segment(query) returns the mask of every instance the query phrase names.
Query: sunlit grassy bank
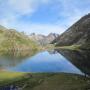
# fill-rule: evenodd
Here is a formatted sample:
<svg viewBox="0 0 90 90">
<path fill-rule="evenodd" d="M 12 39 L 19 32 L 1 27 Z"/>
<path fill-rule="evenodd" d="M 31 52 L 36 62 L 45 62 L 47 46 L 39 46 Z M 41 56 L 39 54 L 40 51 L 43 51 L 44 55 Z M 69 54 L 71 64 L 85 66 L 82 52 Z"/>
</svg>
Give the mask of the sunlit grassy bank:
<svg viewBox="0 0 90 90">
<path fill-rule="evenodd" d="M 22 73 L 6 72 L 1 72 L 0 75 L 0 86 L 4 88 L 6 86 L 14 85 L 20 87 L 21 89 L 24 85 L 25 87 L 22 89 L 25 90 L 31 90 L 29 89 L 34 90 L 88 90 L 89 87 L 90 89 L 90 78 L 78 75 L 70 74 L 60 73 L 62 74 L 56 73 Z"/>
<path fill-rule="evenodd" d="M 21 73 L 11 72 L 7 72 L 1 71 L 0 74 L 0 82 L 4 80 L 12 79 L 23 76 L 24 74 L 25 76 L 25 73 Z"/>
<path fill-rule="evenodd" d="M 61 46 L 57 47 L 53 47 L 56 49 L 63 49 L 76 50 L 90 50 L 90 45 L 72 45 L 70 46 L 63 46 L 59 47 Z"/>
<path fill-rule="evenodd" d="M 75 50 L 80 50 L 81 48 L 80 49 L 81 45 L 70 45 L 72 46 L 67 46 L 55 47 L 55 49 L 62 49 Z"/>
<path fill-rule="evenodd" d="M 5 86 L 14 82 L 21 80 L 26 74 L 24 73 L 20 73 L 12 72 L 8 72 L 0 71 L 0 86 Z"/>
</svg>

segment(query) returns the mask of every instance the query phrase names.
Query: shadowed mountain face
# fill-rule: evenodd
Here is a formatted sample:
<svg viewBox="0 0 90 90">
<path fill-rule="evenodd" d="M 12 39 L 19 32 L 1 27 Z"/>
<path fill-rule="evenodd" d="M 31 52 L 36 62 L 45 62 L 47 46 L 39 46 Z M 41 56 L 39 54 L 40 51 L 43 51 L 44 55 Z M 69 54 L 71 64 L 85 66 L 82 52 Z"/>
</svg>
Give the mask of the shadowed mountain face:
<svg viewBox="0 0 90 90">
<path fill-rule="evenodd" d="M 83 72 L 86 74 L 90 75 L 90 59 L 89 61 L 90 55 L 90 51 L 88 50 L 77 51 L 61 49 L 62 50 L 56 50 L 61 54 L 67 59 L 71 62 L 78 68 Z"/>
<path fill-rule="evenodd" d="M 41 45 L 46 45 L 50 43 L 56 38 L 59 36 L 58 34 L 54 33 L 50 33 L 49 35 L 45 36 L 46 35 L 31 33 L 33 34 L 29 35 L 29 38 L 34 40 L 36 42 Z"/>
<path fill-rule="evenodd" d="M 78 45 L 82 44 L 83 45 L 88 45 L 86 46 L 90 45 L 90 14 L 87 15 L 83 17 L 77 22 L 73 25 L 65 32 L 53 41 L 52 43 L 56 43 L 56 46 L 67 46 L 75 44 Z"/>
</svg>

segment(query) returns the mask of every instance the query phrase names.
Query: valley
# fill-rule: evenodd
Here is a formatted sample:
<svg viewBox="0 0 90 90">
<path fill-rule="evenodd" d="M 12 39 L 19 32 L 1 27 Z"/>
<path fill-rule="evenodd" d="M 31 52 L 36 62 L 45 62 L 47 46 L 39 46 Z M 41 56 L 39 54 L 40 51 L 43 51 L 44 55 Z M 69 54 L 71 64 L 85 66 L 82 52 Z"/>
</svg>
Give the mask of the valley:
<svg viewBox="0 0 90 90">
<path fill-rule="evenodd" d="M 26 33 L 18 32 L 17 30 L 13 29 L 8 29 L 3 26 L 0 26 L 0 74 L 0 90 L 6 89 L 9 88 L 16 88 L 16 90 L 19 90 L 20 88 L 23 90 L 49 90 L 89 90 L 90 88 L 90 59 L 89 61 L 90 55 L 90 14 L 87 14 L 87 15 L 83 17 L 63 33 L 60 35 L 55 33 L 51 33 L 47 35 L 37 34 L 33 33 L 29 35 L 24 34 Z"/>
</svg>

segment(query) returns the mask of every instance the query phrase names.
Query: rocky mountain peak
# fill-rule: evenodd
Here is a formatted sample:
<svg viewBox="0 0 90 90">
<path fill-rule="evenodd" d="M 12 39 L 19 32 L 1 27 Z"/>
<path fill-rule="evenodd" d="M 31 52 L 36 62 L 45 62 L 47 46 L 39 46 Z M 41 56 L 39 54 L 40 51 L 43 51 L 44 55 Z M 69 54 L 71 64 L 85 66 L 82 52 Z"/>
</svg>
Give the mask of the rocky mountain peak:
<svg viewBox="0 0 90 90">
<path fill-rule="evenodd" d="M 55 33 L 51 33 L 46 36 L 47 35 L 38 34 L 32 33 L 32 35 L 31 33 L 29 37 L 35 41 L 39 42 L 38 43 L 43 45 L 51 43 L 54 39 L 58 37 L 59 35 Z"/>
</svg>

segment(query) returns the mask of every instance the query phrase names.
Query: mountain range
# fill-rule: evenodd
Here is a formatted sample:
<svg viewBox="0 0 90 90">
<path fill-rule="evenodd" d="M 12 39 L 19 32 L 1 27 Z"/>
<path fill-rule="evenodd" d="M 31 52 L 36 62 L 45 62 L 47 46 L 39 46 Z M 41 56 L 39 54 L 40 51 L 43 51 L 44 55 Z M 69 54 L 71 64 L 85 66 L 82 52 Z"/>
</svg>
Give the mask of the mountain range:
<svg viewBox="0 0 90 90">
<path fill-rule="evenodd" d="M 45 35 L 32 33 L 32 34 L 29 35 L 29 38 L 36 42 L 40 45 L 45 45 L 49 44 L 55 39 L 59 36 L 59 34 L 53 33 L 48 34 L 47 36 Z"/>
<path fill-rule="evenodd" d="M 90 49 L 90 14 L 87 14 L 69 28 L 62 34 L 60 35 L 55 33 L 51 33 L 46 36 L 47 35 L 37 34 L 33 33 L 29 35 L 30 36 L 23 34 L 25 33 L 18 32 L 14 29 L 8 29 L 0 25 L 0 51 L 16 50 L 23 50 L 34 49 L 38 49 L 38 46 L 41 45 L 45 46 L 46 45 L 50 44 L 51 43 L 56 45 L 54 46 L 68 46 L 77 45 L 84 49 Z"/>
</svg>

